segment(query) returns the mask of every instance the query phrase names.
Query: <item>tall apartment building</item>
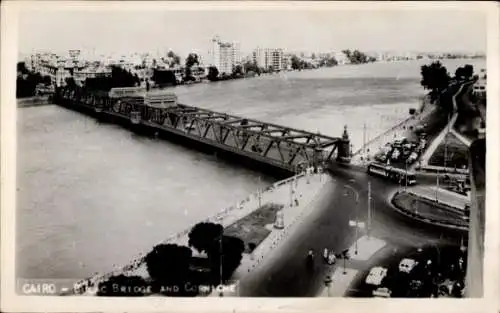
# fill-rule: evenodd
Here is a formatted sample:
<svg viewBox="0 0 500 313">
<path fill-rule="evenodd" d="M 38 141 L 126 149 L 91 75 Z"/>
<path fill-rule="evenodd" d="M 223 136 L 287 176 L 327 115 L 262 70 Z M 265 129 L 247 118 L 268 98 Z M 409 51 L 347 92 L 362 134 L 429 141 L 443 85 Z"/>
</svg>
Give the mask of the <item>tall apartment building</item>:
<svg viewBox="0 0 500 313">
<path fill-rule="evenodd" d="M 234 67 L 241 62 L 241 58 L 240 47 L 239 43 L 235 42 L 222 42 L 218 36 L 212 39 L 212 47 L 210 52 L 212 60 L 212 65 L 216 67 L 220 74 L 232 74 Z"/>
<path fill-rule="evenodd" d="M 283 49 L 264 48 L 266 49 L 258 48 L 253 51 L 253 61 L 260 67 L 267 69 L 271 68 L 275 71 L 280 71 L 284 69 L 284 58 Z"/>
</svg>

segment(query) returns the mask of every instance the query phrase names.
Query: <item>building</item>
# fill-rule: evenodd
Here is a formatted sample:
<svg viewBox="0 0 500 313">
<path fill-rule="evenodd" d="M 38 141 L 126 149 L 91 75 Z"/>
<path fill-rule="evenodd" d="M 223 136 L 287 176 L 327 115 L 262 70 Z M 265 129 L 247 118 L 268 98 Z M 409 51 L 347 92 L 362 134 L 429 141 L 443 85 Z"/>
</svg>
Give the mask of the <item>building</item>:
<svg viewBox="0 0 500 313">
<path fill-rule="evenodd" d="M 344 52 L 339 51 L 334 54 L 334 56 L 337 61 L 339 65 L 342 65 L 350 63 L 348 58 L 347 57 Z"/>
<path fill-rule="evenodd" d="M 486 139 L 478 139 L 471 144 L 469 158 L 471 173 L 471 197 L 470 220 L 468 244 L 467 271 L 465 285 L 465 295 L 472 298 L 483 297 L 483 275 L 484 253 L 485 219 L 485 169 L 486 143 Z"/>
<path fill-rule="evenodd" d="M 272 68 L 273 71 L 280 71 L 285 69 L 284 64 L 284 57 L 283 50 L 281 49 L 268 48 L 262 49 L 263 48 L 258 48 L 253 51 L 252 57 L 254 62 L 261 68 L 268 69 Z"/>
<path fill-rule="evenodd" d="M 481 101 L 485 101 L 486 99 L 486 79 L 484 74 L 483 76 L 479 77 L 477 81 L 473 84 L 473 89 L 472 93 Z"/>
<path fill-rule="evenodd" d="M 99 65 L 97 66 L 89 66 L 82 68 L 78 68 L 73 71 L 73 77 L 76 83 L 80 85 L 83 85 L 86 79 L 89 78 L 106 77 L 110 77 L 112 74 L 112 70 L 108 67 L 107 67 Z"/>
<path fill-rule="evenodd" d="M 210 51 L 210 56 L 212 60 L 212 65 L 218 69 L 220 75 L 223 74 L 229 75 L 232 74 L 234 68 L 237 64 L 241 63 L 240 47 L 239 43 L 233 42 L 225 42 L 221 41 L 219 37 L 216 36 L 212 41 L 212 47 Z"/>
</svg>

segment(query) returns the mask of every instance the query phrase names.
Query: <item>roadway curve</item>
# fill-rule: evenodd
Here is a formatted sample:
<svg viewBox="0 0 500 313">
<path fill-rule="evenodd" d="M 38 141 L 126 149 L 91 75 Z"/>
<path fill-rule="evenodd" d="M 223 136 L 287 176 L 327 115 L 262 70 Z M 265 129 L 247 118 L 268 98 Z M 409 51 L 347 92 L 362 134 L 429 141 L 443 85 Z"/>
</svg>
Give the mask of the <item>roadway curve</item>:
<svg viewBox="0 0 500 313">
<path fill-rule="evenodd" d="M 355 201 L 352 192 L 347 195 L 343 184 L 348 184 L 357 190 L 359 197 L 359 220 L 366 221 L 367 214 L 367 182 L 371 181 L 372 199 L 372 235 L 385 240 L 392 246 L 404 249 L 429 244 L 453 244 L 459 242 L 462 233 L 421 223 L 406 217 L 395 211 L 390 202 L 391 195 L 397 186 L 379 178 L 368 176 L 365 172 L 339 167 L 331 171 L 335 181 L 331 186 L 330 192 L 324 194 L 317 202 L 314 212 L 304 220 L 302 225 L 283 243 L 277 256 L 271 260 L 262 268 L 240 281 L 240 296 L 263 297 L 311 297 L 316 296 L 323 286 L 326 275 L 331 271 L 331 267 L 323 263 L 320 257 L 316 259 L 313 271 L 305 266 L 305 257 L 308 250 L 312 247 L 319 255 L 326 246 L 338 253 L 352 245 L 356 231 L 348 226 L 348 221 L 355 218 Z"/>
</svg>

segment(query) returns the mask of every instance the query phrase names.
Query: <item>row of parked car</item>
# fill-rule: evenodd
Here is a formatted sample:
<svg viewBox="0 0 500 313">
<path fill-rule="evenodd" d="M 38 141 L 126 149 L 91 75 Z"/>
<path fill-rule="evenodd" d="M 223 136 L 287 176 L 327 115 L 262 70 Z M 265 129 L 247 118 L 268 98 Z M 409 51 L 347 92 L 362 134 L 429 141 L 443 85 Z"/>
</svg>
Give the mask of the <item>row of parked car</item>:
<svg viewBox="0 0 500 313">
<path fill-rule="evenodd" d="M 380 266 L 372 267 L 365 279 L 363 289 L 371 293 L 365 296 L 384 297 L 460 297 L 463 295 L 464 281 L 466 269 L 466 250 L 456 253 L 448 253 L 447 249 L 437 253 L 437 257 L 429 254 L 429 251 L 425 252 L 418 248 L 417 252 L 403 258 L 399 262 L 387 267 Z M 444 256 L 448 254 L 452 254 L 448 257 Z"/>
<path fill-rule="evenodd" d="M 365 284 L 377 288 L 373 290 L 373 295 L 376 297 L 391 297 L 392 291 L 386 285 L 384 281 L 388 274 L 388 269 L 380 266 L 376 266 L 371 269 L 365 280 Z M 419 264 L 416 260 L 408 258 L 403 258 L 398 265 L 398 269 L 399 273 L 404 274 L 410 274 L 417 265 Z"/>
<path fill-rule="evenodd" d="M 422 134 L 420 138 L 419 142 L 414 141 L 410 141 L 406 138 L 401 138 L 392 142 L 388 143 L 383 147 L 382 147 L 380 152 L 375 156 L 375 160 L 382 163 L 406 163 L 410 165 L 415 163 L 423 152 L 426 146 L 427 142 L 425 138 L 425 134 Z"/>
</svg>

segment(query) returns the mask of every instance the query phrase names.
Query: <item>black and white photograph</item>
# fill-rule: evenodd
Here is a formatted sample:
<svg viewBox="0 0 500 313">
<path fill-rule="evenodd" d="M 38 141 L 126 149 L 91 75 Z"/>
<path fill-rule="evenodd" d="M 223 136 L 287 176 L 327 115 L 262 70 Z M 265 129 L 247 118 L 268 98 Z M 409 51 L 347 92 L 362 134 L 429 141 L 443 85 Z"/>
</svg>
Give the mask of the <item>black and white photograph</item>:
<svg viewBox="0 0 500 313">
<path fill-rule="evenodd" d="M 498 95 L 496 76 L 498 54 L 488 53 L 490 45 L 498 43 L 498 30 L 488 27 L 498 8 L 494 2 L 416 4 L 331 2 L 193 3 L 88 1 L 76 4 L 47 2 L 39 6 L 6 1 L 1 5 L 16 17 L 1 64 L 12 69 L 5 77 L 13 88 L 7 93 L 2 85 L 2 224 L 13 246 L 7 253 L 14 263 L 9 268 L 16 305 L 29 305 L 30 299 L 53 299 L 65 301 L 133 300 L 217 298 L 219 302 L 252 297 L 256 306 L 260 299 L 323 298 L 378 299 L 376 305 L 397 299 L 428 299 L 491 298 L 491 284 L 499 285 L 496 240 L 497 217 L 485 212 L 498 209 L 498 201 L 486 198 L 486 161 L 497 146 L 486 147 L 486 130 L 498 123 L 498 97 L 491 105 L 491 89 Z M 490 172 L 498 173 L 498 157 L 493 155 Z M 6 216 L 6 195 L 14 203 Z M 5 162 L 5 147 L 16 149 Z M 5 187 L 6 176 L 13 185 Z M 165 303 L 164 310 L 176 310 Z"/>
</svg>

